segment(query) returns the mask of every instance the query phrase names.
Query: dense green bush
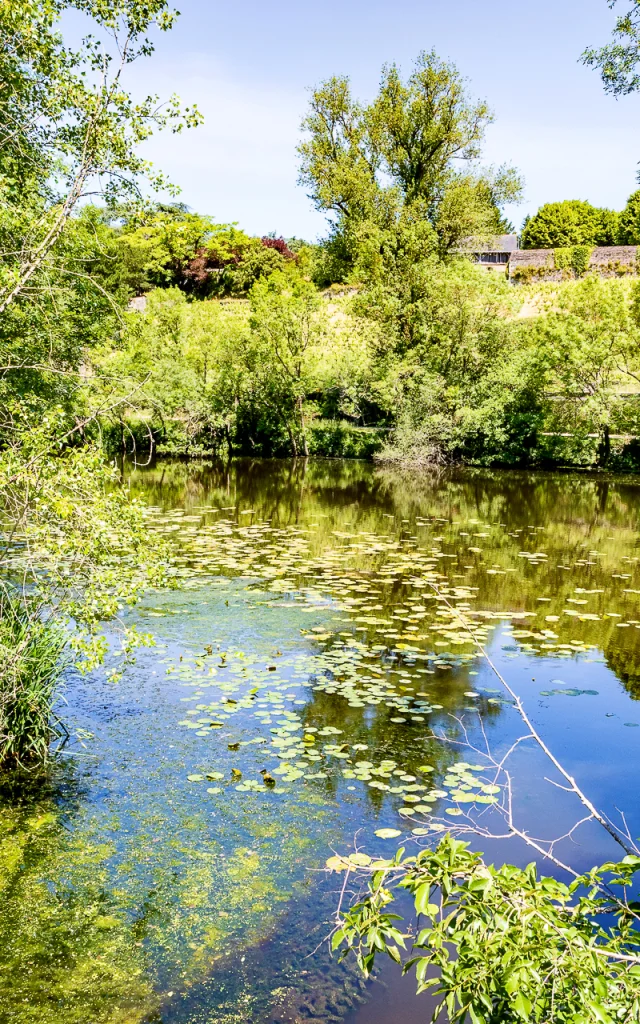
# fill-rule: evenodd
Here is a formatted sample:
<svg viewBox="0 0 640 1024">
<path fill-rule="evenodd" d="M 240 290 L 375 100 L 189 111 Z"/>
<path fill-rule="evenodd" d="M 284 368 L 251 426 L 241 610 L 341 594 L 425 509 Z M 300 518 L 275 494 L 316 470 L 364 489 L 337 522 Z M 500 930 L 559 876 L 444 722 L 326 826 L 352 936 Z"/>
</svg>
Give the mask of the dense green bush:
<svg viewBox="0 0 640 1024">
<path fill-rule="evenodd" d="M 432 251 L 428 236 L 409 223 L 398 248 L 398 233 L 379 250 L 362 241 L 363 283 L 357 288 L 330 289 L 321 294 L 295 267 L 255 283 L 248 300 L 191 301 L 177 288 L 157 289 L 149 295 L 145 314 L 129 313 L 118 343 L 95 348 L 92 356 L 97 378 L 130 380 L 138 403 L 103 419 L 102 435 L 107 451 L 191 455 L 207 453 L 279 456 L 311 454 L 415 462 L 461 462 L 475 465 L 632 467 L 631 452 L 621 453 L 613 435 L 640 435 L 640 404 L 633 396 L 640 367 L 640 293 L 632 279 L 604 280 L 591 276 L 538 286 L 533 294 L 485 273 L 465 259 L 440 260 Z M 518 317 L 522 303 L 535 301 L 535 316 Z M 374 433 L 349 427 L 355 421 L 368 422 Z"/>
</svg>

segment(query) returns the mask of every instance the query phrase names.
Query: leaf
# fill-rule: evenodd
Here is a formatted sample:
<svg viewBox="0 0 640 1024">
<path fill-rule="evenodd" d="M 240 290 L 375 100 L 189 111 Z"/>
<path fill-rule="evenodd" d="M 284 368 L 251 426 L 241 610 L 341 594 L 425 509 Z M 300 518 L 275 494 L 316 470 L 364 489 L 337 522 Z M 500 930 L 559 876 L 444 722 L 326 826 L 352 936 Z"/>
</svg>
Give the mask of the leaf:
<svg viewBox="0 0 640 1024">
<path fill-rule="evenodd" d="M 590 1010 L 596 1020 L 601 1024 L 613 1024 L 612 1019 L 601 1004 L 593 1001 L 587 1000 L 585 1002 L 586 1007 Z"/>
<path fill-rule="evenodd" d="M 519 992 L 513 1001 L 512 1005 L 515 1013 L 524 1020 L 528 1020 L 529 1019 L 532 1007 L 531 1001 L 521 992 Z"/>
<path fill-rule="evenodd" d="M 366 854 L 361 852 L 357 852 L 350 855 L 348 859 L 350 864 L 354 865 L 358 867 L 365 867 L 371 864 L 372 858 Z"/>
<path fill-rule="evenodd" d="M 401 835 L 401 831 L 396 829 L 390 828 L 381 828 L 383 829 L 376 830 L 374 834 L 378 837 L 382 839 L 390 839 L 395 838 Z"/>
<path fill-rule="evenodd" d="M 421 914 L 428 914 L 429 912 L 431 891 L 432 887 L 431 882 L 425 882 L 419 886 L 414 895 L 414 901 L 416 913 Z"/>
</svg>

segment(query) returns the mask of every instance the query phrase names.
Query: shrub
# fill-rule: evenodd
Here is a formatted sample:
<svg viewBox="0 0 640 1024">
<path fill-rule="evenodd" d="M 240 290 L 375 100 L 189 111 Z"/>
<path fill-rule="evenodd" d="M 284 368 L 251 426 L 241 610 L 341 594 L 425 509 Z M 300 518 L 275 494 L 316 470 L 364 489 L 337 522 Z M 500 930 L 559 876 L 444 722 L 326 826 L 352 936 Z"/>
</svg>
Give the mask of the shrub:
<svg viewBox="0 0 640 1024">
<path fill-rule="evenodd" d="M 382 448 L 386 437 L 386 430 L 358 427 L 342 421 L 319 421 L 310 425 L 308 446 L 310 455 L 323 456 L 333 458 L 361 459 L 368 460 L 375 458 Z"/>
<path fill-rule="evenodd" d="M 556 269 L 565 270 L 571 270 L 579 277 L 584 275 L 589 267 L 593 247 L 589 245 L 576 245 L 568 247 L 554 249 L 554 263 Z"/>
</svg>

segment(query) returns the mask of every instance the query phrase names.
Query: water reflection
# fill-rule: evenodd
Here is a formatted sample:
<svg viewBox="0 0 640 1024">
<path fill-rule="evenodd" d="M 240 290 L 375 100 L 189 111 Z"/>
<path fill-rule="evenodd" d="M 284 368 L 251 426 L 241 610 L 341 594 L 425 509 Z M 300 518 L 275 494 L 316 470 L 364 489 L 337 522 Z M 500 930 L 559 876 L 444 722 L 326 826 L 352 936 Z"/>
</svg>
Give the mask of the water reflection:
<svg viewBox="0 0 640 1024">
<path fill-rule="evenodd" d="M 411 841 L 411 821 L 397 816 L 408 795 L 424 801 L 458 755 L 431 735 L 433 728 L 459 739 L 462 720 L 471 730 L 480 716 L 495 746 L 510 742 L 517 727 L 491 676 L 424 580 L 433 579 L 454 605 L 475 613 L 474 629 L 527 700 L 545 734 L 599 800 L 636 812 L 627 765 L 638 757 L 639 685 L 638 484 L 629 478 L 607 480 L 576 475 L 479 472 L 404 474 L 358 463 L 243 460 L 230 465 L 161 462 L 143 472 L 125 466 L 126 485 L 153 508 L 150 524 L 174 543 L 185 589 L 149 597 L 134 615 L 159 638 L 119 687 L 73 677 L 68 680 L 68 724 L 84 732 L 48 781 L 3 789 L 0 848 L 0 1021 L 15 1024 L 133 1022 L 342 1021 L 362 995 L 361 981 L 349 966 L 333 963 L 321 943 L 335 900 L 335 881 L 318 871 L 332 847 L 345 849 L 357 835 L 369 843 L 379 825 L 399 826 Z M 522 802 L 532 826 L 561 826 L 567 808 L 538 789 L 535 757 L 522 753 L 521 776 L 531 781 Z M 397 999 L 377 1000 L 375 1022 L 392 1024 Z M 586 866 L 601 853 L 595 835 L 583 852 Z M 272 772 L 277 785 L 266 792 L 259 771 Z M 408 995 L 404 1020 L 422 1005 Z M 284 762 L 273 739 L 291 742 Z M 520 851 L 494 849 L 489 855 L 519 858 Z M 424 764 L 433 768 L 432 781 L 419 775 Z M 289 776 L 275 773 L 290 762 Z"/>
</svg>

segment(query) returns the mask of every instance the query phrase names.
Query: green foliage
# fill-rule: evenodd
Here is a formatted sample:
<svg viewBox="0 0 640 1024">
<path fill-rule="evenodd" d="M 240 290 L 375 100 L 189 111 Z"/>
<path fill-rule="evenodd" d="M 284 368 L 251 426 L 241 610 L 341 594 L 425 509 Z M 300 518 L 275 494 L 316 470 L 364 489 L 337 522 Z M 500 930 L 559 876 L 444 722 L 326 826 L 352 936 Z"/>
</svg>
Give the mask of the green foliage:
<svg viewBox="0 0 640 1024">
<path fill-rule="evenodd" d="M 120 227 L 116 222 L 114 234 L 130 290 L 138 295 L 155 287 L 176 287 L 197 298 L 246 294 L 255 281 L 300 259 L 282 243 L 274 248 L 272 239 L 251 237 L 234 225 L 215 224 L 211 218 L 190 213 L 179 206 L 161 207 L 128 216 Z"/>
<path fill-rule="evenodd" d="M 629 5 L 627 11 L 617 19 L 613 34 L 613 42 L 599 49 L 589 48 L 582 55 L 583 62 L 589 66 L 597 68 L 600 72 L 605 91 L 615 96 L 630 94 L 640 89 L 640 76 L 637 70 L 639 59 L 638 42 L 640 38 L 640 3 L 636 0 L 628 0 Z M 613 7 L 618 0 L 610 0 L 609 6 Z"/>
<path fill-rule="evenodd" d="M 635 388 L 638 370 L 638 328 L 635 311 L 637 285 L 630 289 L 626 282 L 588 277 L 566 286 L 550 298 L 547 311 L 529 324 L 529 338 L 537 353 L 536 358 L 541 378 L 546 377 L 548 390 L 557 400 L 550 405 L 547 417 L 548 428 L 560 432 L 568 430 L 578 434 L 594 432 L 600 436 L 601 461 L 606 464 L 610 447 L 609 435 L 616 427 L 637 430 L 638 407 L 636 401 L 623 398 L 625 388 Z"/>
<path fill-rule="evenodd" d="M 0 67 L 0 79 L 12 87 L 2 91 L 2 123 L 12 127 L 0 156 L 0 310 L 3 314 L 32 281 L 43 284 L 43 276 L 60 266 L 56 249 L 72 215 L 87 194 L 102 194 L 110 204 L 122 198 L 140 199 L 138 180 L 145 175 L 155 186 L 167 186 L 161 175 L 152 175 L 150 165 L 138 153 L 139 144 L 149 138 L 155 128 L 170 126 L 177 132 L 200 121 L 195 107 L 182 114 L 175 96 L 163 107 L 155 96 L 135 100 L 126 90 L 124 76 L 129 65 L 154 51 L 146 33 L 154 28 L 166 32 L 175 20 L 165 0 L 152 0 L 143 4 L 135 0 L 33 0 L 18 4 L 3 0 L 0 6 L 0 31 L 4 44 Z M 65 12 L 77 10 L 90 19 L 93 31 L 76 51 L 66 46 L 57 26 Z"/>
<path fill-rule="evenodd" d="M 441 375 L 423 373 L 406 383 L 395 426 L 386 445 L 377 457 L 382 461 L 429 465 L 460 461 L 477 465 L 523 465 L 534 463 L 537 434 L 544 424 L 544 381 L 538 374 L 533 352 L 525 350 L 514 354 L 500 353 L 494 364 L 476 380 L 464 377 L 456 385 Z"/>
<path fill-rule="evenodd" d="M 293 454 L 309 454 L 304 407 L 305 395 L 312 391 L 326 335 L 326 320 L 320 299 L 313 285 L 298 276 L 276 272 L 266 279 L 255 284 L 251 292 L 251 334 L 241 358 L 249 373 L 258 408 L 262 407 L 288 434 Z"/>
<path fill-rule="evenodd" d="M 94 400 L 105 414 L 133 400 L 116 379 L 96 381 L 91 372 L 91 353 L 111 344 L 125 320 L 122 309 L 132 289 L 117 238 L 105 215 L 81 202 L 89 195 L 100 195 L 111 207 L 121 200 L 141 204 L 140 179 L 167 186 L 137 150 L 155 128 L 170 126 L 177 132 L 200 121 L 195 107 L 182 114 L 175 96 L 163 107 L 153 95 L 134 99 L 126 89 L 125 74 L 130 64 L 154 52 L 147 32 L 170 30 L 175 16 L 162 0 L 30 0 L 17 4 L 1 0 L 0 117 L 6 130 L 0 153 L 0 561 L 0 761 L 13 763 L 45 761 L 55 723 L 52 710 L 65 651 L 84 671 L 103 661 L 108 648 L 99 623 L 112 619 L 148 585 L 164 578 L 158 550 L 147 551 L 142 508 L 124 494 L 99 445 L 82 444 L 97 418 Z M 66 45 L 60 29 L 66 15 L 75 12 L 87 18 L 91 31 L 75 51 Z M 150 640 L 123 626 L 121 630 L 123 665 L 137 645 Z"/>
<path fill-rule="evenodd" d="M 501 227 L 500 206 L 518 197 L 522 187 L 516 173 L 506 167 L 494 172 L 477 173 L 473 168 L 491 115 L 485 103 L 471 103 L 458 70 L 432 52 L 419 55 L 413 73 L 405 83 L 395 65 L 384 67 L 378 97 L 366 108 L 353 99 L 347 78 L 330 78 L 313 92 L 309 113 L 302 125 L 309 137 L 298 147 L 301 160 L 300 182 L 307 187 L 317 208 L 331 213 L 335 219 L 335 234 L 341 236 L 343 266 L 358 263 L 360 234 L 393 233 L 398 222 L 424 221 L 435 231 L 434 240 L 442 253 L 457 248 L 465 237 L 494 235 Z M 344 270 L 339 270 L 335 281 L 344 279 Z"/>
<path fill-rule="evenodd" d="M 68 411 L 82 412 L 78 368 L 91 350 L 112 342 L 123 321 L 123 309 L 130 292 L 114 236 L 97 211 L 89 207 L 71 220 L 56 249 L 58 265 L 32 283 L 28 294 L 17 296 L 0 318 L 0 403 L 5 410 L 13 400 L 32 400 L 64 406 Z"/>
<path fill-rule="evenodd" d="M 615 1020 L 634 1020 L 640 1012 L 640 932 L 635 904 L 627 901 L 627 893 L 634 888 L 640 857 L 628 856 L 620 863 L 607 863 L 567 885 L 551 877 L 538 877 L 535 863 L 522 870 L 506 863 L 497 869 L 447 833 L 435 850 L 426 849 L 414 857 L 405 857 L 402 848 L 395 859 L 374 861 L 362 855 L 371 872 L 367 895 L 344 914 L 332 942 L 334 950 L 344 945 L 353 950 L 363 971 L 369 974 L 379 953 L 387 954 L 407 971 L 415 967 L 418 992 L 430 990 L 440 997 L 433 1019 L 446 1012 L 448 1020 L 487 1024 L 525 1021 L 576 1024 L 611 1024 Z M 389 911 L 394 899 L 404 890 L 412 896 L 418 927 L 409 956 L 403 957 L 407 937 L 400 916 Z M 344 860 L 338 869 L 351 867 Z"/>
<path fill-rule="evenodd" d="M 108 649 L 99 624 L 110 619 L 118 632 L 119 613 L 125 605 L 135 603 L 143 589 L 166 581 L 163 547 L 148 542 L 142 505 L 129 499 L 98 446 L 64 446 L 77 431 L 77 426 L 64 433 L 65 417 L 62 410 L 44 412 L 36 405 L 31 411 L 14 405 L 4 426 L 3 448 L 0 452 L 0 520 L 3 525 L 0 550 L 0 578 L 3 582 L 3 597 L 0 603 L 0 644 L 9 655 L 0 660 L 0 760 L 46 759 L 51 728 L 51 711 L 61 667 L 60 657 L 65 647 L 79 669 L 86 671 L 103 662 Z M 120 623 L 122 666 L 113 669 L 111 676 L 116 680 L 137 646 L 151 639 Z"/>
<path fill-rule="evenodd" d="M 619 216 L 618 240 L 619 244 L 626 245 L 636 245 L 640 244 L 640 189 L 631 194 L 628 199 L 624 209 Z"/>
<path fill-rule="evenodd" d="M 537 286 L 535 315 L 519 319 L 518 310 L 532 298 L 463 258 L 442 261 L 432 247 L 432 230 L 424 220 L 406 220 L 392 233 L 368 226 L 359 233 L 361 288 L 331 289 L 323 296 L 293 266 L 257 281 L 248 301 L 236 300 L 193 302 L 177 287 L 152 290 L 145 314 L 127 313 L 119 342 L 96 346 L 91 357 L 98 391 L 115 377 L 135 393 L 135 408 L 124 413 L 120 406 L 101 418 L 110 451 L 143 450 L 152 445 L 173 453 L 348 454 L 408 462 L 464 462 L 482 465 L 592 464 L 594 443 L 600 465 L 626 464 L 613 433 L 636 434 L 640 409 L 633 396 L 638 368 L 637 298 L 633 283 L 592 277 Z M 392 429 L 371 447 L 342 439 L 342 431 L 318 425 L 317 418 Z M 588 248 L 555 254 L 574 274 L 586 263 Z M 575 434 L 572 444 L 549 439 L 549 435 Z"/>
<path fill-rule="evenodd" d="M 0 735 L 0 763 L 27 764 L 46 760 L 52 736 L 56 733 L 55 723 L 52 719 L 52 708 L 63 667 L 63 653 L 68 639 L 59 626 L 44 619 L 36 602 L 24 601 L 10 588 L 0 595 Z"/>
<path fill-rule="evenodd" d="M 154 439 L 166 450 L 182 454 L 228 447 L 235 430 L 239 395 L 240 357 L 248 332 L 248 305 L 243 302 L 220 303 L 216 301 L 189 303 L 183 291 L 173 287 L 153 291 L 148 295 L 146 313 L 128 313 L 119 343 L 105 345 L 94 353 L 93 364 L 103 395 L 113 379 L 120 380 L 136 397 L 128 408 L 118 404 L 110 413 L 100 413 L 100 422 L 106 428 L 110 450 L 146 450 Z"/>
<path fill-rule="evenodd" d="M 574 245 L 574 246 L 563 248 L 558 248 L 554 250 L 554 265 L 556 269 L 563 270 L 571 270 L 579 277 L 584 275 L 588 269 L 593 249 L 593 247 L 588 245 Z"/>
<path fill-rule="evenodd" d="M 545 204 L 526 223 L 521 236 L 521 245 L 523 249 L 553 249 L 575 246 L 604 246 L 616 244 L 618 231 L 617 214 L 610 210 L 595 208 L 588 203 L 578 200 L 567 200 L 562 202 Z"/>
<path fill-rule="evenodd" d="M 120 406 L 111 416 L 116 438 L 120 430 L 122 446 L 131 449 L 130 426 L 140 442 L 144 436 L 140 423 L 145 422 L 162 450 L 184 453 L 233 449 L 258 454 L 302 454 L 308 446 L 308 423 L 315 410 L 305 408 L 312 395 L 325 396 L 329 414 L 353 415 L 363 388 L 362 373 L 367 360 L 366 346 L 357 327 L 349 339 L 340 327 L 328 332 L 328 307 L 313 285 L 291 268 L 288 272 L 276 272 L 254 284 L 249 301 L 189 302 L 179 289 L 159 289 L 149 294 L 146 314 L 129 314 L 119 347 L 105 346 L 95 357 L 96 370 L 106 382 L 116 377 L 138 388 L 138 416 L 123 416 Z"/>
<path fill-rule="evenodd" d="M 382 429 L 356 427 L 346 422 L 321 420 L 311 422 L 308 432 L 308 446 L 309 454 L 327 457 L 369 460 L 379 452 L 384 442 L 386 431 Z"/>
</svg>

